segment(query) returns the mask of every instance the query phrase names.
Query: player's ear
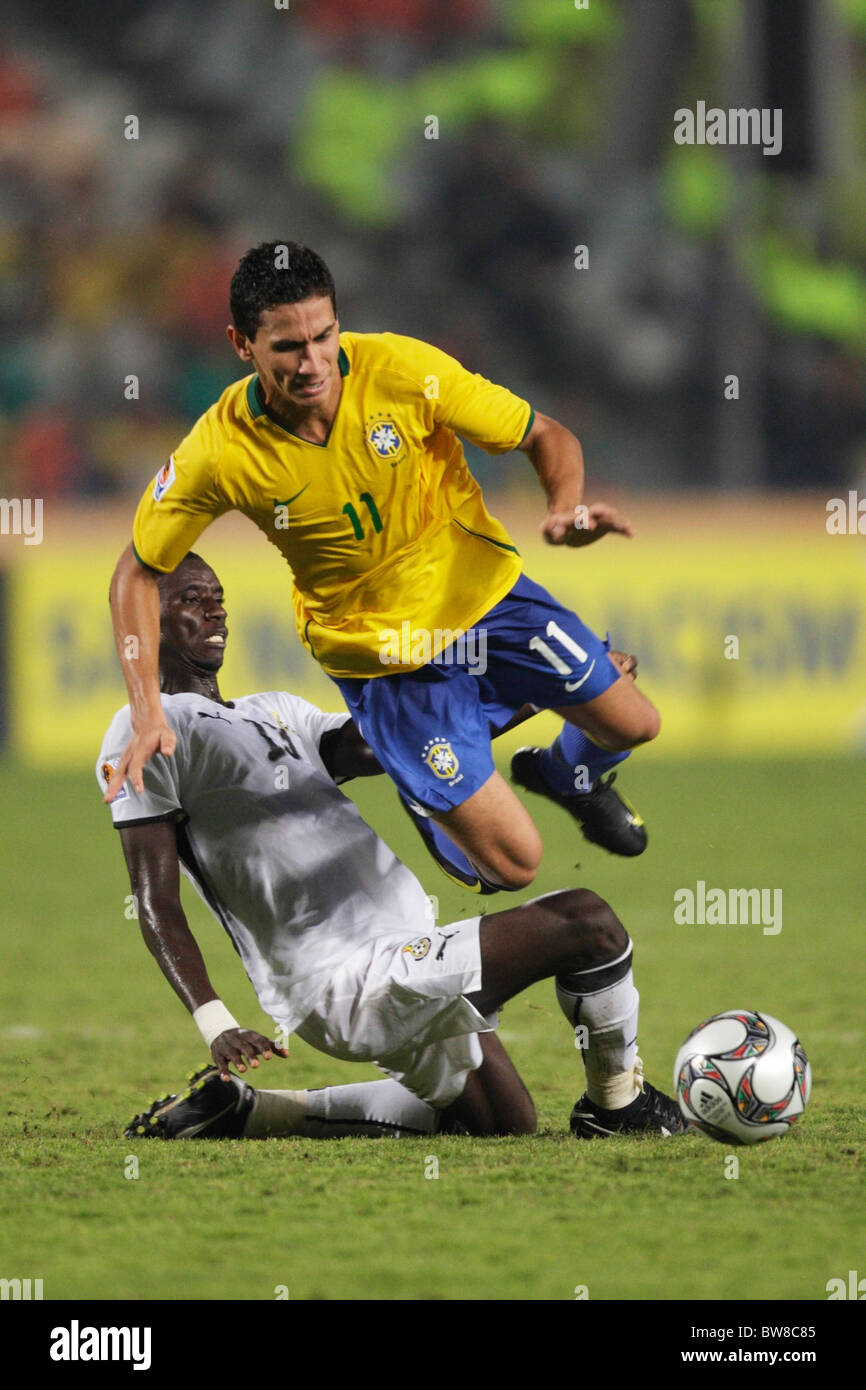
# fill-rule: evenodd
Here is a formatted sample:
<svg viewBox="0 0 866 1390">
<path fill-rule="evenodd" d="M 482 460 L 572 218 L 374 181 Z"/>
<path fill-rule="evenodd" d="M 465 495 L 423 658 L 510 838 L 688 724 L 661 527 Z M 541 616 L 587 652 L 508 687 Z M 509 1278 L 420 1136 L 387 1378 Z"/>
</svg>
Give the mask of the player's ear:
<svg viewBox="0 0 866 1390">
<path fill-rule="evenodd" d="M 226 329 L 227 336 L 238 356 L 244 361 L 252 361 L 252 356 L 248 340 L 245 335 L 238 330 L 233 324 L 229 324 Z"/>
</svg>

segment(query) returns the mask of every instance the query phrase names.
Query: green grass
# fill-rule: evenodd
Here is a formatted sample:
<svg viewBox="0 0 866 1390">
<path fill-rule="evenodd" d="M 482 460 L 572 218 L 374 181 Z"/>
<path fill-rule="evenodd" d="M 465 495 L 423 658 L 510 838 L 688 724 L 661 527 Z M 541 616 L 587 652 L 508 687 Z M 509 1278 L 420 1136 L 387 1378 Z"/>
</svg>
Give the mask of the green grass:
<svg viewBox="0 0 866 1390">
<path fill-rule="evenodd" d="M 537 1103 L 541 1133 L 515 1140 L 283 1141 L 138 1146 L 139 1177 L 128 1180 L 123 1121 L 206 1059 L 192 1027 L 123 912 L 128 888 L 116 835 L 88 775 L 46 776 L 1 765 L 4 966 L 0 982 L 0 1056 L 4 1081 L 0 1149 L 0 1277 L 43 1277 L 45 1298 L 272 1299 L 283 1284 L 293 1299 L 573 1299 L 576 1285 L 587 1285 L 591 1299 L 826 1299 L 826 1281 L 864 1266 L 862 932 L 866 866 L 849 826 L 862 801 L 863 765 L 839 759 L 821 767 L 802 762 L 667 764 L 638 756 L 620 780 L 647 817 L 652 843 L 642 860 L 622 862 L 589 847 L 556 809 L 529 798 L 545 839 L 545 860 L 531 894 L 582 882 L 607 896 L 635 938 L 643 1055 L 648 1077 L 668 1090 L 675 1049 L 700 1018 L 725 1007 L 760 1006 L 796 1027 L 812 1061 L 815 1089 L 806 1118 L 786 1139 L 738 1152 L 739 1178 L 724 1177 L 728 1148 L 699 1137 L 578 1144 L 567 1133 L 568 1110 L 583 1087 L 580 1059 L 547 983 L 506 1007 L 500 1032 Z M 709 886 L 782 888 L 784 929 L 768 937 L 757 927 L 674 926 L 673 892 L 704 878 Z M 440 921 L 472 914 L 479 901 L 449 885 L 430 863 L 390 789 L 370 782 L 357 788 L 358 804 L 440 899 Z M 218 991 L 247 1026 L 267 1026 L 228 942 L 191 892 L 186 901 Z M 332 1062 L 293 1039 L 289 1062 L 271 1062 L 258 1076 L 263 1084 L 301 1087 L 373 1076 L 374 1070 Z M 439 1180 L 424 1178 L 427 1155 L 439 1158 Z M 488 910 L 515 903 L 503 895 Z"/>
</svg>

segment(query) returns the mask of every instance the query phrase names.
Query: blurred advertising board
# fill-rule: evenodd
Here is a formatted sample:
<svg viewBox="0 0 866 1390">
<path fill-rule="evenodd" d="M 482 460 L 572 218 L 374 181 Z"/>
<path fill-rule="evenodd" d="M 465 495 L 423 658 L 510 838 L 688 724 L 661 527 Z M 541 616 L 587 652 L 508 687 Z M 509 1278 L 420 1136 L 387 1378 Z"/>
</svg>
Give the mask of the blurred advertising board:
<svg viewBox="0 0 866 1390">
<path fill-rule="evenodd" d="M 638 535 L 632 541 L 610 536 L 588 550 L 549 549 L 537 539 L 543 499 L 535 493 L 492 506 L 509 526 L 531 576 L 571 606 L 597 631 L 640 658 L 640 683 L 662 711 L 662 730 L 652 756 L 782 754 L 866 747 L 866 544 L 861 536 L 828 534 L 822 499 L 674 500 L 633 500 L 629 510 Z M 8 738 L 12 752 L 35 766 L 84 766 L 95 760 L 104 728 L 126 697 L 112 641 L 107 594 L 114 563 L 128 537 L 128 519 L 95 509 L 48 515 L 44 543 L 26 549 L 3 543 L 7 616 L 5 650 L 9 696 Z M 277 554 L 242 518 L 226 517 L 201 538 L 198 550 L 217 570 L 225 586 L 230 636 L 220 685 L 225 698 L 256 690 L 287 688 L 327 708 L 342 709 L 340 693 L 298 643 L 291 614 L 289 573 Z M 557 726 L 553 716 L 542 716 L 531 725 L 531 741 L 545 741 Z M 503 750 L 528 739 L 525 728 L 508 735 Z"/>
</svg>

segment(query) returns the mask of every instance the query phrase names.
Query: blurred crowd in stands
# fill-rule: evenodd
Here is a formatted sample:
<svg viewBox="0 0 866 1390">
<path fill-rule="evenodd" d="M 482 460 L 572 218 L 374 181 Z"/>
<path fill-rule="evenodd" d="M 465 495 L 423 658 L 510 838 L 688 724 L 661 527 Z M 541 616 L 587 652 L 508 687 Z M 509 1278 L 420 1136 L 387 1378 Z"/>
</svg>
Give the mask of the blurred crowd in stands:
<svg viewBox="0 0 866 1390">
<path fill-rule="evenodd" d="M 709 440 L 719 388 L 713 321 L 718 295 L 713 244 L 670 220 L 657 167 L 605 169 L 604 140 L 583 120 L 586 85 L 604 86 L 622 34 L 613 24 L 581 62 L 559 33 L 533 50 L 560 107 L 520 105 L 521 70 L 509 69 L 516 116 L 496 86 L 512 49 L 525 57 L 535 40 L 531 29 L 514 39 L 515 8 L 505 0 L 292 0 L 284 6 L 253 0 L 139 0 L 133 5 L 91 0 L 77 9 L 10 2 L 11 23 L 0 56 L 0 488 L 4 496 L 135 497 L 199 413 L 243 370 L 225 340 L 228 282 L 240 254 L 261 239 L 305 240 L 324 255 L 336 275 L 343 328 L 408 333 L 429 339 L 566 422 L 582 437 L 595 477 L 630 487 L 707 486 L 716 482 Z M 767 445 L 760 485 L 837 485 L 857 474 L 866 427 L 864 358 L 855 347 L 813 334 L 794 336 L 766 325 L 762 410 Z M 361 116 L 402 92 L 436 92 L 435 72 L 456 89 L 470 59 L 491 90 L 485 102 L 431 138 L 422 106 L 412 115 L 414 134 L 370 174 L 370 217 L 339 196 L 352 167 L 327 175 L 342 151 L 349 166 Z M 344 110 L 345 132 L 319 140 L 316 110 L 336 76 L 367 102 Z M 689 0 L 668 0 L 684 40 L 689 37 Z M 498 477 L 502 464 L 472 455 L 483 482 Z M 574 267 L 577 244 L 588 246 L 589 270 Z"/>
</svg>

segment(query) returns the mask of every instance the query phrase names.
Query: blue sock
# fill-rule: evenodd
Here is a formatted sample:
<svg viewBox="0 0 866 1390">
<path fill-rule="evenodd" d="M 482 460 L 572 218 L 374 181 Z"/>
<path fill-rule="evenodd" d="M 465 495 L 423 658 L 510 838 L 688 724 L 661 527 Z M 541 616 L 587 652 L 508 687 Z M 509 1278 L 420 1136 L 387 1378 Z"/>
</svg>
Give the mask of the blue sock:
<svg viewBox="0 0 866 1390">
<path fill-rule="evenodd" d="M 553 791 L 560 795 L 576 795 L 589 790 L 601 775 L 627 758 L 630 750 L 622 752 L 611 752 L 598 747 L 576 726 L 565 723 L 561 732 L 549 747 L 541 751 L 538 760 L 538 766 L 544 780 Z"/>
</svg>

